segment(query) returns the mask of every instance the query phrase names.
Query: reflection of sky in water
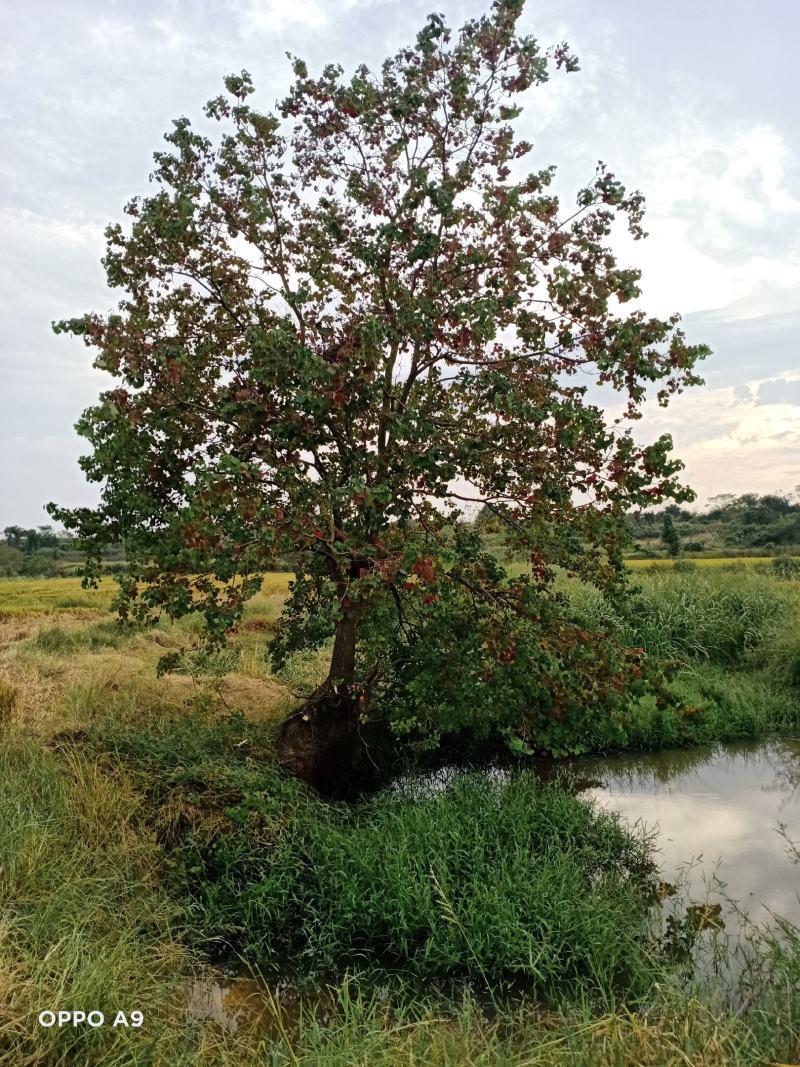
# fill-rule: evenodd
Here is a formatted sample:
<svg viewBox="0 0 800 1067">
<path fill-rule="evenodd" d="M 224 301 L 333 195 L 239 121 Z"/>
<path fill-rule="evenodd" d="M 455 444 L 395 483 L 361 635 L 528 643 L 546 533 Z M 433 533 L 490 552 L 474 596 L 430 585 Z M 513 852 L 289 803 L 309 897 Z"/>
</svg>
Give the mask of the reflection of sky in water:
<svg viewBox="0 0 800 1067">
<path fill-rule="evenodd" d="M 783 824 L 789 837 L 800 841 L 800 742 L 796 740 L 755 744 L 742 744 L 632 756 L 574 760 L 569 773 L 601 780 L 603 784 L 587 789 L 584 793 L 633 822 L 640 821 L 659 830 L 657 840 L 664 877 L 670 880 L 692 860 L 699 860 L 685 874 L 685 883 L 693 899 L 705 899 L 710 876 L 715 873 L 726 886 L 726 891 L 753 919 L 766 918 L 764 908 L 796 920 L 800 918 L 800 868 L 787 853 L 785 839 L 777 831 Z"/>
</svg>

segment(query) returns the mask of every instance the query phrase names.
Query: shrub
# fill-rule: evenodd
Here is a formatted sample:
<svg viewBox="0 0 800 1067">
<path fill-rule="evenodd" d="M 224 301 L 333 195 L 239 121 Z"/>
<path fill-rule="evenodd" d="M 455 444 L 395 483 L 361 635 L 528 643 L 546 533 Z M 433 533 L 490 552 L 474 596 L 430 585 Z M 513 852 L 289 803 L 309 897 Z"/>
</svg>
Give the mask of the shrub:
<svg viewBox="0 0 800 1067">
<path fill-rule="evenodd" d="M 459 735 L 490 743 L 503 737 L 513 752 L 539 751 L 558 756 L 587 752 L 589 734 L 610 747 L 624 743 L 620 724 L 629 701 L 648 693 L 661 700 L 669 699 L 656 661 L 644 663 L 636 641 L 620 640 L 603 619 L 576 619 L 574 611 L 554 594 L 555 606 L 532 589 L 525 614 L 490 601 L 477 600 L 452 585 L 428 603 L 410 628 L 398 633 L 393 625 L 385 647 L 385 660 L 389 665 L 373 696 L 373 707 L 391 726 L 396 735 L 419 746 L 434 747 L 444 739 Z M 370 641 L 377 643 L 381 634 L 377 625 L 370 630 Z"/>
</svg>

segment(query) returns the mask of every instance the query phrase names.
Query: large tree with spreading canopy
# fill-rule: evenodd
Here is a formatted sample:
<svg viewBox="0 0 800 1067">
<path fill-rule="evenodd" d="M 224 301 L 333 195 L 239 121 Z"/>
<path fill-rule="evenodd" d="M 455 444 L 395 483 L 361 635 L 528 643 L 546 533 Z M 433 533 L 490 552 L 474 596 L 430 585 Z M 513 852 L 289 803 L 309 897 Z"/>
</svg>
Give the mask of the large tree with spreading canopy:
<svg viewBox="0 0 800 1067">
<path fill-rule="evenodd" d="M 290 555 L 297 575 L 272 652 L 277 663 L 293 651 L 333 641 L 329 677 L 284 729 L 286 762 L 314 778 L 324 764 L 332 776 L 370 707 L 394 707 L 399 730 L 435 733 L 460 727 L 459 706 L 500 722 L 510 740 L 535 743 L 575 705 L 621 689 L 624 674 L 641 675 L 637 653 L 597 654 L 597 638 L 578 625 L 552 587 L 556 564 L 608 590 L 621 583 L 621 517 L 629 507 L 692 497 L 679 483 L 668 436 L 642 446 L 631 433 L 649 393 L 661 402 L 698 379 L 692 369 L 706 347 L 687 344 L 676 315 L 664 320 L 622 306 L 639 296 L 640 271 L 620 264 L 608 245 L 615 224 L 642 238 L 643 197 L 626 191 L 603 163 L 566 210 L 551 191 L 555 168 L 525 169 L 532 146 L 514 133 L 522 102 L 555 71 L 579 69 L 566 44 L 546 51 L 517 28 L 523 0 L 496 0 L 489 14 L 453 32 L 434 14 L 415 39 L 375 71 L 361 65 L 349 79 L 333 64 L 316 76 L 292 56 L 293 85 L 274 113 L 253 108 L 248 73 L 225 79 L 227 93 L 209 102 L 203 128 L 178 118 L 155 159 L 155 194 L 128 203 L 129 226 L 109 225 L 104 263 L 109 284 L 126 294 L 115 311 L 56 323 L 97 350 L 95 365 L 119 380 L 77 423 L 92 449 L 81 466 L 102 488 L 97 508 L 49 509 L 88 546 L 90 581 L 104 544 L 124 542 L 131 570 L 121 584 L 119 608 L 129 619 L 202 612 L 210 640 L 222 640 L 277 557 Z M 510 578 L 463 519 L 465 499 L 483 503 L 531 565 L 525 575 Z M 612 421 L 586 394 L 589 383 L 603 383 L 623 398 L 622 414 Z"/>
</svg>

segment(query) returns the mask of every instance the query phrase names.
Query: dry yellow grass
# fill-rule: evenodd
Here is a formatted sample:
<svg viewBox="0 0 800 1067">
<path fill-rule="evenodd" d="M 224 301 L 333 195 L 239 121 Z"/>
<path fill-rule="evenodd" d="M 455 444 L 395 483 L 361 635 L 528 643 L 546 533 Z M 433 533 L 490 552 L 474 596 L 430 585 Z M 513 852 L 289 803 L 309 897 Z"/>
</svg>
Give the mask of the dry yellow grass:
<svg viewBox="0 0 800 1067">
<path fill-rule="evenodd" d="M 103 581 L 97 590 L 86 590 L 81 588 L 81 581 L 77 578 L 55 578 L 42 580 L 22 579 L 0 579 L 0 616 L 25 615 L 31 612 L 87 611 L 101 612 L 107 610 L 117 588 L 112 581 Z"/>
<path fill-rule="evenodd" d="M 57 612 L 65 610 L 73 612 L 106 611 L 117 591 L 117 585 L 112 578 L 104 578 L 97 589 L 82 589 L 80 578 L 63 578 L 41 579 L 14 578 L 10 579 L 0 579 L 0 616 L 26 614 L 32 612 Z M 262 591 L 249 603 L 249 609 L 257 613 L 262 605 L 277 596 L 285 598 L 292 575 L 287 572 L 270 572 L 264 576 Z"/>
<path fill-rule="evenodd" d="M 219 707 L 220 711 L 238 710 L 255 719 L 283 717 L 298 700 L 290 685 L 272 676 L 263 653 L 288 591 L 289 573 L 266 575 L 261 592 L 249 602 L 243 620 L 229 641 L 235 657 L 231 670 L 219 677 L 202 674 L 177 673 L 158 678 L 155 671 L 158 660 L 166 651 L 192 648 L 199 620 L 189 618 L 136 633 L 115 635 L 109 606 L 117 586 L 111 580 L 102 582 L 99 590 L 82 590 L 79 578 L 0 581 L 0 689 L 10 697 L 2 703 L 4 718 L 46 736 L 61 730 L 83 728 L 110 712 L 131 721 L 155 716 L 185 713 L 201 699 Z M 325 652 L 310 658 L 305 670 L 312 678 L 325 673 Z M 93 647 L 81 638 L 90 636 L 99 623 L 103 632 Z"/>
</svg>

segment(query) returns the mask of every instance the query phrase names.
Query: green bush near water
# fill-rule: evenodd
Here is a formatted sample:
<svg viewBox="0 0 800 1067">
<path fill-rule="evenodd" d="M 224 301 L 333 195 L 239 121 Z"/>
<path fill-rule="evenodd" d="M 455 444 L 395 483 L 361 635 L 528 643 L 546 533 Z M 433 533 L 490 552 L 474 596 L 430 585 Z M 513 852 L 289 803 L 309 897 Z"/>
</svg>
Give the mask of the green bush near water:
<svg viewBox="0 0 800 1067">
<path fill-rule="evenodd" d="M 621 991 L 634 998 L 648 993 L 656 964 L 648 943 L 653 869 L 648 838 L 623 829 L 615 816 L 599 812 L 561 789 L 521 776 L 499 785 L 481 776 L 464 776 L 442 792 L 414 799 L 392 792 L 354 806 L 324 804 L 268 764 L 239 755 L 254 748 L 246 723 L 233 721 L 206 729 L 206 744 L 198 743 L 201 727 L 189 732 L 166 725 L 145 750 L 140 736 L 113 739 L 116 754 L 150 776 L 156 822 L 171 859 L 174 887 L 187 898 L 201 940 L 241 952 L 265 971 L 334 974 L 355 966 L 397 971 L 421 979 L 467 976 L 496 984 L 516 978 L 547 1000 L 589 996 L 602 1001 Z M 194 822 L 179 812 L 206 812 Z"/>
<path fill-rule="evenodd" d="M 357 811 L 296 827 L 296 837 L 287 834 L 275 855 L 250 855 L 243 872 L 236 849 L 232 850 L 234 879 L 219 883 L 225 895 L 239 885 L 231 901 L 243 921 L 241 931 L 251 957 L 277 969 L 302 959 L 323 972 L 357 964 L 398 969 L 418 978 L 467 974 L 496 984 L 510 978 L 524 979 L 536 995 L 554 1001 L 580 994 L 599 1000 L 621 990 L 634 997 L 646 994 L 653 980 L 654 965 L 646 946 L 650 909 L 645 880 L 651 873 L 646 844 L 623 831 L 613 817 L 595 813 L 574 797 L 524 778 L 501 786 L 477 778 L 457 783 L 444 794 L 413 802 L 401 797 L 384 797 Z"/>
</svg>

